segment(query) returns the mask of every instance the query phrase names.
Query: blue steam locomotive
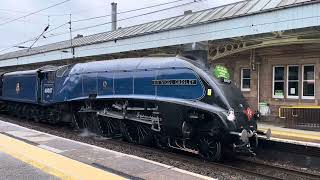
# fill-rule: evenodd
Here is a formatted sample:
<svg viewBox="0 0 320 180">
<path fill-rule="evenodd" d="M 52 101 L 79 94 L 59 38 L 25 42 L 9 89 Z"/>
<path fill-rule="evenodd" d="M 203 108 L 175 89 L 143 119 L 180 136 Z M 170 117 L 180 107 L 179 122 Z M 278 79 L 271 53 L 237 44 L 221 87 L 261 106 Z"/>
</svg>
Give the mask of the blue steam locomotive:
<svg viewBox="0 0 320 180">
<path fill-rule="evenodd" d="M 1 77 L 1 106 L 6 109 L 8 113 L 24 118 L 51 123 L 66 122 L 78 128 L 87 128 L 103 136 L 112 137 L 121 135 L 127 141 L 140 144 L 147 144 L 154 143 L 160 147 L 168 147 L 198 154 L 209 160 L 219 160 L 223 152 L 228 149 L 238 152 L 252 153 L 253 148 L 257 147 L 257 115 L 250 108 L 239 90 L 227 79 L 215 77 L 210 71 L 198 62 L 180 57 L 157 57 L 153 58 L 135 58 L 81 63 L 57 67 L 49 66 L 34 70 L 5 73 Z"/>
</svg>

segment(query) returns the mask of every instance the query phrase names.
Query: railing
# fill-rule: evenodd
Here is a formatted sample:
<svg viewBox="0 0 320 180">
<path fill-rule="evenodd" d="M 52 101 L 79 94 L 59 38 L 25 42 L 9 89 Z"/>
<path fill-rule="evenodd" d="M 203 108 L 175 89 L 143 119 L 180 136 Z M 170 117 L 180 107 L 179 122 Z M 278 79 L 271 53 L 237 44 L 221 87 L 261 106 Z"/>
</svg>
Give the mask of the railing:
<svg viewBox="0 0 320 180">
<path fill-rule="evenodd" d="M 289 128 L 303 128 L 320 129 L 320 106 L 285 106 L 279 108 L 279 116 L 280 118 L 285 119 L 285 126 Z"/>
</svg>

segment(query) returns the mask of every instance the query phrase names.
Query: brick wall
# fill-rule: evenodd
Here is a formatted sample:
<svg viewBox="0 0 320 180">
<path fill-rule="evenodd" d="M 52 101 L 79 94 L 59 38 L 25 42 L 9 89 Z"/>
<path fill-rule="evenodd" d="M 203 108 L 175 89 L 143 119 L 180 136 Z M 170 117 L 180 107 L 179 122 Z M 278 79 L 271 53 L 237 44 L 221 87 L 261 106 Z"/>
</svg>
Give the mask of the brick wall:
<svg viewBox="0 0 320 180">
<path fill-rule="evenodd" d="M 258 109 L 258 73 L 260 71 L 259 81 L 260 83 L 260 102 L 265 102 L 269 103 L 272 114 L 275 118 L 278 114 L 278 108 L 281 106 L 296 105 L 320 105 L 320 56 L 320 45 L 292 45 L 290 46 L 278 47 L 259 49 L 256 50 L 256 60 L 259 64 L 259 71 L 257 65 L 255 71 L 251 71 L 251 90 L 243 93 L 249 103 L 254 109 Z M 300 95 L 302 91 L 301 69 L 304 64 L 315 64 L 315 99 L 313 100 L 297 99 L 278 99 L 272 97 L 273 66 L 278 65 L 300 65 L 299 86 Z M 213 63 L 214 64 L 218 63 L 223 64 L 229 68 L 235 84 L 240 88 L 241 82 L 241 68 L 251 68 L 250 61 L 250 52 L 245 52 L 221 59 Z M 287 73 L 285 69 L 285 78 Z M 285 90 L 287 86 L 285 81 Z"/>
</svg>

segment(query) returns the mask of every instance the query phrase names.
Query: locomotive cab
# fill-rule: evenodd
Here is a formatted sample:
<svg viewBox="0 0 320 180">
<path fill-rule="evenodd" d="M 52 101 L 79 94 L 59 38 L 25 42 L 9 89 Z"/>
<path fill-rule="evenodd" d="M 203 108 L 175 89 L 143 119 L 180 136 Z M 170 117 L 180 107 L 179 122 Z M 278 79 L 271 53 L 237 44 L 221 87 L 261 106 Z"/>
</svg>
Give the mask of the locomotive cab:
<svg viewBox="0 0 320 180">
<path fill-rule="evenodd" d="M 53 100 L 54 80 L 55 82 L 55 71 L 46 71 L 48 72 L 43 72 L 43 78 L 41 82 L 41 99 L 42 103 L 51 103 Z"/>
<path fill-rule="evenodd" d="M 38 72 L 39 82 L 39 87 L 40 85 L 39 92 L 39 102 L 42 104 L 49 104 L 53 102 L 54 96 L 54 87 L 56 75 L 56 70 L 57 72 L 58 67 L 52 66 L 47 66 L 40 68 Z"/>
</svg>

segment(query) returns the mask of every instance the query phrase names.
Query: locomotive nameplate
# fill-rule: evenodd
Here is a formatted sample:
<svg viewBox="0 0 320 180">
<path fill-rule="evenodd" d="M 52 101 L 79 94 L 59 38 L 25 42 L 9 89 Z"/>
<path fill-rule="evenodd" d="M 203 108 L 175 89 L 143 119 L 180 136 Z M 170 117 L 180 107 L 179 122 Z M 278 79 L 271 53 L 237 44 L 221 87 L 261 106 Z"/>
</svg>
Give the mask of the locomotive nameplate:
<svg viewBox="0 0 320 180">
<path fill-rule="evenodd" d="M 152 80 L 152 85 L 178 85 L 176 86 L 183 85 L 197 85 L 197 80 L 195 79 L 165 79 L 163 80 Z"/>
</svg>

